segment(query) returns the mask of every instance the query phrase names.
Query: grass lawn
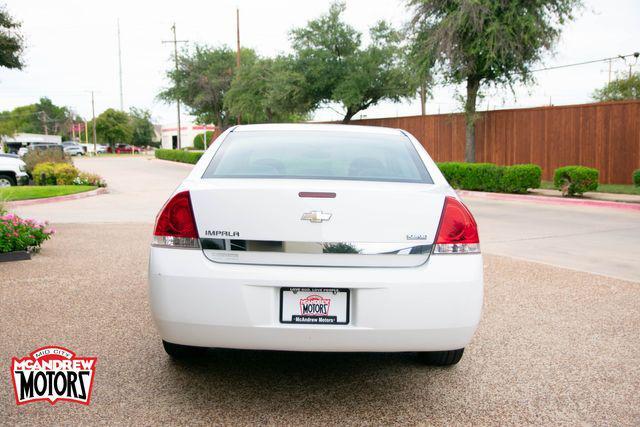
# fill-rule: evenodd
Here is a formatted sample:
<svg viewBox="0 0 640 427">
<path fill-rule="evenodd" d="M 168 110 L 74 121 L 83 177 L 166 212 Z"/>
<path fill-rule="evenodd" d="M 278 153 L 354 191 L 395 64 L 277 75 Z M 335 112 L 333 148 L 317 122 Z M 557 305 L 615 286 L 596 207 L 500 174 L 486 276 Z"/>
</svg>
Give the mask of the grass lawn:
<svg viewBox="0 0 640 427">
<path fill-rule="evenodd" d="M 623 194 L 640 195 L 640 187 L 636 187 L 630 184 L 599 184 L 598 188 L 596 192 L 608 193 Z M 553 182 L 549 181 L 542 181 L 540 188 L 545 189 L 554 189 Z"/>
<path fill-rule="evenodd" d="M 0 189 L 0 200 L 7 201 L 29 200 L 30 199 L 47 198 L 84 192 L 96 189 L 98 187 L 86 185 L 61 185 L 59 186 L 18 186 L 3 188 Z"/>
</svg>

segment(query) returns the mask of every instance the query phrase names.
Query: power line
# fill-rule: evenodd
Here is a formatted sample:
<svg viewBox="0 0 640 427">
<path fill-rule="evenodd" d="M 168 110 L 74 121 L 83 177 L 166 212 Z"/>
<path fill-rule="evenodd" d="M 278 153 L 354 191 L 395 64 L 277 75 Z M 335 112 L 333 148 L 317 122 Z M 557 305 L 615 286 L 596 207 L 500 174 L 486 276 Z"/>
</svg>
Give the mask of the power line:
<svg viewBox="0 0 640 427">
<path fill-rule="evenodd" d="M 628 57 L 635 57 L 636 59 L 640 56 L 640 52 L 635 52 L 630 54 L 624 55 L 620 55 L 613 57 L 599 59 L 575 63 L 556 66 L 547 67 L 529 71 L 532 72 L 536 72 L 552 70 L 565 68 L 584 65 L 601 62 L 610 61 L 617 59 L 624 59 Z"/>
</svg>

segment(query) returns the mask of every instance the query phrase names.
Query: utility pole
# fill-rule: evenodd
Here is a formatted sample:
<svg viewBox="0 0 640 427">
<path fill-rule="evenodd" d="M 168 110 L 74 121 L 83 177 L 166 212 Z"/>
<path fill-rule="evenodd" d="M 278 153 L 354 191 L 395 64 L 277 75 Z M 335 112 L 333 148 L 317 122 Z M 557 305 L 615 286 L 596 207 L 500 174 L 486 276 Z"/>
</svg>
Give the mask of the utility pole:
<svg viewBox="0 0 640 427">
<path fill-rule="evenodd" d="M 95 110 L 94 95 L 94 91 L 91 91 L 92 112 L 92 123 L 94 152 L 97 156 L 97 147 L 96 126 Z"/>
<path fill-rule="evenodd" d="M 173 43 L 174 47 L 174 58 L 175 66 L 176 78 L 175 82 L 178 95 L 176 98 L 177 104 L 177 143 L 178 141 L 177 148 L 181 150 L 181 120 L 179 90 L 179 76 L 178 72 L 179 68 L 177 46 L 178 43 L 186 43 L 186 40 L 177 40 L 176 33 L 176 27 L 175 22 L 171 28 L 173 33 L 173 40 L 169 41 L 162 41 L 162 43 Z"/>
<path fill-rule="evenodd" d="M 612 67 L 612 58 L 611 58 L 607 61 L 609 62 L 608 73 L 608 83 L 612 82 L 611 81 Z"/>
<path fill-rule="evenodd" d="M 48 131 L 47 118 L 46 112 L 42 111 L 40 112 L 40 116 L 42 123 L 45 135 L 48 135 Z"/>
<path fill-rule="evenodd" d="M 236 11 L 237 42 L 236 63 L 236 73 L 240 72 L 241 61 L 240 52 L 240 25 L 239 12 L 239 8 L 237 8 Z M 238 114 L 237 120 L 237 124 L 240 125 L 241 123 L 241 114 Z"/>
<path fill-rule="evenodd" d="M 119 74 L 119 78 L 120 110 L 124 112 L 123 92 L 122 69 L 121 43 L 120 30 L 119 17 L 117 23 L 117 30 L 118 50 L 118 54 Z"/>
</svg>

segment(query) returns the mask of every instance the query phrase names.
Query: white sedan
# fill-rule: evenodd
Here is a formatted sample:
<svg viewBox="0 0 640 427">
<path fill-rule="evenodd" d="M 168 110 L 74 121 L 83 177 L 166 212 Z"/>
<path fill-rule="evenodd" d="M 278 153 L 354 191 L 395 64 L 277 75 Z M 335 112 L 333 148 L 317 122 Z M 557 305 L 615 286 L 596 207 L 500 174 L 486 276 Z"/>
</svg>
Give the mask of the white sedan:
<svg viewBox="0 0 640 427">
<path fill-rule="evenodd" d="M 480 320 L 483 296 L 483 267 L 476 222 L 419 142 L 404 130 L 374 127 L 314 124 L 237 126 L 226 131 L 209 148 L 157 215 L 150 256 L 149 285 L 151 311 L 168 355 L 187 358 L 201 353 L 208 347 L 303 351 L 416 352 L 426 364 L 447 365 L 458 363 Z"/>
</svg>

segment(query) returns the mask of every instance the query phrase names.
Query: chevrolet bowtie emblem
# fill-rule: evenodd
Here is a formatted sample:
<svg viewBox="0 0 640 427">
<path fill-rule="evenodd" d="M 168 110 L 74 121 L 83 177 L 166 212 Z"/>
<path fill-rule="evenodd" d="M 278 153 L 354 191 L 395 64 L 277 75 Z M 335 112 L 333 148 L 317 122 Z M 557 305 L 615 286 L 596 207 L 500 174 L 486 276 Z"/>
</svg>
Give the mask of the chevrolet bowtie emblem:
<svg viewBox="0 0 640 427">
<path fill-rule="evenodd" d="M 310 212 L 304 213 L 301 218 L 301 220 L 305 220 L 309 221 L 313 223 L 320 223 L 324 221 L 329 221 L 332 216 L 332 214 L 328 213 L 324 213 L 321 211 L 312 211 Z"/>
</svg>

